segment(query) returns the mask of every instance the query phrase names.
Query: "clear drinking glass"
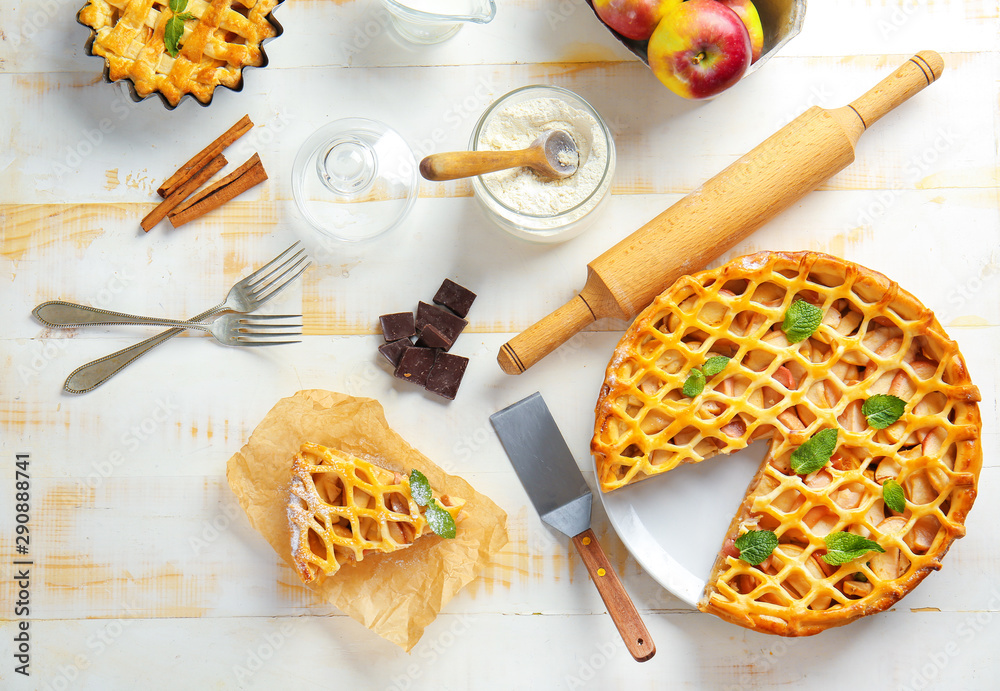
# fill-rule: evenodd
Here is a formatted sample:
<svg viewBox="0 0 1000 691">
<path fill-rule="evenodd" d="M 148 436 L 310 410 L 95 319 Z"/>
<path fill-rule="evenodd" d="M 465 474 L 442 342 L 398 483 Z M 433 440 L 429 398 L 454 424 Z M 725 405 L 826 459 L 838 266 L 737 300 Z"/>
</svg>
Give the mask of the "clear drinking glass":
<svg viewBox="0 0 1000 691">
<path fill-rule="evenodd" d="M 363 118 L 346 118 L 331 122 L 314 132 L 299 149 L 292 168 L 292 192 L 299 210 L 315 229 L 338 240 L 351 242 L 375 238 L 400 224 L 412 207 L 417 195 L 417 165 L 410 148 L 398 133 L 381 122 Z"/>
</svg>

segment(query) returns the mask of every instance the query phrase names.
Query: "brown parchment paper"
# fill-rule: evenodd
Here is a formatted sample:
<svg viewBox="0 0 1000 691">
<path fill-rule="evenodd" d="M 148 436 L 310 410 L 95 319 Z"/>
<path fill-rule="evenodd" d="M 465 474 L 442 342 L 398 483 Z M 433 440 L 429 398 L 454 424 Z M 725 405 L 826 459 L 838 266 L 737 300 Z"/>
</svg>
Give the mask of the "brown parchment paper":
<svg viewBox="0 0 1000 691">
<path fill-rule="evenodd" d="M 465 480 L 448 474 L 411 446 L 390 428 L 378 401 L 321 390 L 305 390 L 277 402 L 253 432 L 247 444 L 227 461 L 227 480 L 253 526 L 286 562 L 291 563 L 290 533 L 286 512 L 292 458 L 303 441 L 310 441 L 347 452 L 369 462 L 406 474 L 415 467 L 426 475 L 435 491 L 465 499 L 464 515 L 460 516 L 455 539 L 446 540 L 433 535 L 423 536 L 411 546 L 395 553 L 370 555 L 357 564 L 345 566 L 319 586 L 309 586 L 323 598 L 382 637 L 409 651 L 446 603 L 479 574 L 507 542 L 506 513 L 485 496 L 475 491 Z"/>
</svg>

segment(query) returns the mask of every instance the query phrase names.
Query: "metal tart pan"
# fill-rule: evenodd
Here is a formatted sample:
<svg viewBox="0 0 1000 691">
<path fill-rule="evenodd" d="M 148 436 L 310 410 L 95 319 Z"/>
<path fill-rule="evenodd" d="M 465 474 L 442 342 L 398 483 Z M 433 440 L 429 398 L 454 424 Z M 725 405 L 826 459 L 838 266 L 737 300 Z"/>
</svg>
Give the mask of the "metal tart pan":
<svg viewBox="0 0 1000 691">
<path fill-rule="evenodd" d="M 275 30 L 275 35 L 262 40 L 261 47 L 262 64 L 255 66 L 245 66 L 240 70 L 241 78 L 238 86 L 234 87 L 223 85 L 217 85 L 208 101 L 204 102 L 189 93 L 184 94 L 176 104 L 171 104 L 163 94 L 158 91 L 154 91 L 144 96 L 137 91 L 134 81 L 129 77 L 114 81 L 110 77 L 110 67 L 104 57 L 93 52 L 93 45 L 98 31 L 81 21 L 78 15 L 88 6 L 89 2 L 84 4 L 76 15 L 77 23 L 91 31 L 84 47 L 87 55 L 101 59 L 104 63 L 103 76 L 103 82 L 110 84 L 125 84 L 132 101 L 138 103 L 156 96 L 167 110 L 172 110 L 189 98 L 204 107 L 209 106 L 214 98 L 215 92 L 218 88 L 224 88 L 234 92 L 242 92 L 245 81 L 243 73 L 247 68 L 262 69 L 268 65 L 269 60 L 264 47 L 267 43 L 283 34 L 283 26 L 273 17 L 273 13 L 285 0 L 278 0 L 276 7 L 265 17 Z"/>
</svg>

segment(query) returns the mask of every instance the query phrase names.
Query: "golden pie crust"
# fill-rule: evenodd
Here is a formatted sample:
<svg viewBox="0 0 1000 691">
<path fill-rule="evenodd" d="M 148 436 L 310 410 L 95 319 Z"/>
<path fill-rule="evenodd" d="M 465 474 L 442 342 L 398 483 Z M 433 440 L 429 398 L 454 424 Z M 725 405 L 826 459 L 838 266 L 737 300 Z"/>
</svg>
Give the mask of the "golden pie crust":
<svg viewBox="0 0 1000 691">
<path fill-rule="evenodd" d="M 172 107 L 189 92 L 203 103 L 209 103 L 216 87 L 220 85 L 235 89 L 241 85 L 243 67 L 264 65 L 265 60 L 261 47 L 263 40 L 276 36 L 277 30 L 267 16 L 281 0 L 189 0 L 185 10 L 196 17 L 186 21 L 177 56 L 172 58 L 166 50 L 164 35 L 167 22 L 172 16 L 168 0 L 91 0 L 78 14 L 79 21 L 95 30 L 91 53 L 105 58 L 110 81 L 131 80 L 137 93 L 144 97 L 158 91 Z"/>
<path fill-rule="evenodd" d="M 809 635 L 888 608 L 937 568 L 953 541 L 965 534 L 965 520 L 975 498 L 982 457 L 978 389 L 972 384 L 962 355 L 931 312 L 914 297 L 880 273 L 826 254 L 761 252 L 679 280 L 638 316 L 615 350 L 598 400 L 593 446 L 601 489 L 607 493 L 685 464 L 742 449 L 756 439 L 770 439 L 768 450 L 726 535 L 699 608 L 747 628 L 786 636 Z M 827 466 L 804 477 L 793 473 L 790 454 L 815 433 L 837 427 L 838 446 Z M 853 532 L 878 542 L 883 549 L 837 567 L 826 564 L 824 537 L 833 532 Z M 812 336 L 790 345 L 780 327 L 788 307 L 799 298 L 823 309 L 823 322 Z M 907 402 L 903 417 L 882 431 L 870 427 L 860 407 L 873 394 L 892 394 Z M 775 531 L 780 545 L 757 567 L 740 560 L 732 541 L 754 529 Z M 694 399 L 683 396 L 682 387 L 691 370 L 717 354 L 732 358 Z M 882 482 L 898 480 L 906 496 L 905 512 L 897 514 L 882 502 Z"/>
<path fill-rule="evenodd" d="M 408 547 L 418 538 L 432 532 L 422 509 L 412 498 L 408 478 L 337 450 L 306 442 L 294 457 L 288 509 L 292 554 L 296 569 L 305 584 L 321 581 L 334 574 L 344 565 L 361 561 L 368 554 L 393 552 Z M 466 501 L 434 493 L 434 497 L 455 520 Z"/>
</svg>

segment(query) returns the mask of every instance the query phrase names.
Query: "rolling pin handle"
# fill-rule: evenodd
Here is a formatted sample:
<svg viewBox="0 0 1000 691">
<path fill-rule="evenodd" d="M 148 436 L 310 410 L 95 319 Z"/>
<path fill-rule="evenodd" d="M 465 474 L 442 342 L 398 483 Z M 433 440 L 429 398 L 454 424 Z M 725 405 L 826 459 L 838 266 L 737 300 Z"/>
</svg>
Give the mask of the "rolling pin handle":
<svg viewBox="0 0 1000 691">
<path fill-rule="evenodd" d="M 866 129 L 883 116 L 939 78 L 945 66 L 942 57 L 936 51 L 926 50 L 919 52 L 871 89 L 850 104 L 850 108 L 855 111 Z"/>
<path fill-rule="evenodd" d="M 584 327 L 596 320 L 596 316 L 582 295 L 578 295 L 571 300 L 503 345 L 498 353 L 497 360 L 502 370 L 508 374 L 520 374 L 550 353 Z"/>
</svg>

